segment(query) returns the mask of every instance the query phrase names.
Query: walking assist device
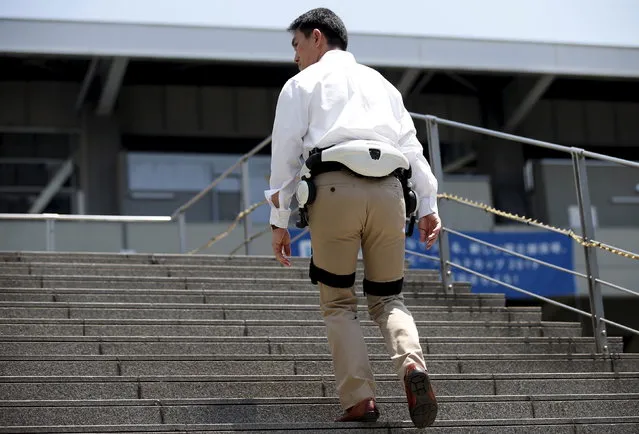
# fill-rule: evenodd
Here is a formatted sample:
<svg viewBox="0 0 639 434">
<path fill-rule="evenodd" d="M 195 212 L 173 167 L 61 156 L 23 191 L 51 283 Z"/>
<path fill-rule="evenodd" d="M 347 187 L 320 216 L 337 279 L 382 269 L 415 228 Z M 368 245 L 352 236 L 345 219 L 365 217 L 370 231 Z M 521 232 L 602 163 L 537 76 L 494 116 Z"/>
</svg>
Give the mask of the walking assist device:
<svg viewBox="0 0 639 434">
<path fill-rule="evenodd" d="M 315 148 L 311 150 L 301 170 L 301 179 L 297 186 L 296 197 L 298 203 L 300 219 L 296 224 L 299 229 L 308 226 L 308 205 L 312 204 L 316 197 L 316 188 L 313 180 L 318 174 L 334 171 L 347 170 L 358 176 L 375 178 L 384 177 L 392 175 L 398 178 L 402 186 L 406 209 L 406 220 L 408 224 L 406 235 L 411 236 L 413 232 L 419 205 L 419 201 L 410 180 L 412 173 L 408 159 L 395 147 L 367 141 L 353 141 L 342 144 L 334 145 L 323 149 Z"/>
</svg>

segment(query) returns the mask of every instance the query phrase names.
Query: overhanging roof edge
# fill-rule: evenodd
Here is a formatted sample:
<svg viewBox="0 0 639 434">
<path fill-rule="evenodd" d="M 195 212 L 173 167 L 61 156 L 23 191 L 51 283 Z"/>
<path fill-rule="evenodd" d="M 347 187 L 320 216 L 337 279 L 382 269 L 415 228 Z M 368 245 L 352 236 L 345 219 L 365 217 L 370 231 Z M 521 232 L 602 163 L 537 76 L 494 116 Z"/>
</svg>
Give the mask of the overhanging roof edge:
<svg viewBox="0 0 639 434">
<path fill-rule="evenodd" d="M 557 46 L 593 47 L 602 48 L 616 48 L 639 49 L 639 45 L 601 44 L 569 42 L 565 41 L 537 41 L 520 38 L 505 39 L 493 38 L 474 38 L 437 35 L 422 35 L 406 33 L 399 34 L 385 33 L 376 33 L 351 31 L 348 36 L 380 37 L 385 38 L 411 38 L 437 40 L 467 41 L 493 43 L 514 43 Z M 32 23 L 82 24 L 103 25 L 109 25 L 126 26 L 175 29 L 215 29 L 233 31 L 250 31 L 271 32 L 281 34 L 286 34 L 286 28 L 278 29 L 271 27 L 261 27 L 217 26 L 212 26 L 200 24 L 181 25 L 168 23 L 145 23 L 121 22 L 94 20 L 70 20 L 48 19 L 10 18 L 0 16 L 0 22 L 5 21 Z"/>
<path fill-rule="evenodd" d="M 254 62 L 292 63 L 293 54 L 286 30 L 171 25 L 14 19 L 0 19 L 0 51 L 5 53 L 103 56 L 125 56 L 135 58 L 197 59 Z M 516 41 L 510 41 L 395 35 L 376 35 L 352 33 L 351 38 L 351 50 L 362 63 L 383 67 L 397 67 L 452 70 L 465 70 L 522 73 L 542 73 L 565 75 L 639 77 L 639 47 L 620 47 Z"/>
</svg>

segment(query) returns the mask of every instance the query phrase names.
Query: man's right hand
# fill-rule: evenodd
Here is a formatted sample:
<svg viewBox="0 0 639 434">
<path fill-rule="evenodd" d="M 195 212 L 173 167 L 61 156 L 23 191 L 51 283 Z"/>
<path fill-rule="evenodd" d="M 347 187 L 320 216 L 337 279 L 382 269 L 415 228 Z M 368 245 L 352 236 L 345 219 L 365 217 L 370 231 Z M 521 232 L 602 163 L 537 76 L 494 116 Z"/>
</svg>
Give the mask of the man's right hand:
<svg viewBox="0 0 639 434">
<path fill-rule="evenodd" d="M 292 266 L 289 258 L 291 254 L 291 240 L 289 232 L 286 228 L 272 228 L 272 248 L 277 260 L 284 266 Z"/>
<path fill-rule="evenodd" d="M 441 221 L 437 213 L 433 213 L 419 218 L 418 227 L 420 234 L 420 242 L 426 242 L 426 248 L 430 249 L 437 239 L 438 235 L 441 230 Z"/>
</svg>

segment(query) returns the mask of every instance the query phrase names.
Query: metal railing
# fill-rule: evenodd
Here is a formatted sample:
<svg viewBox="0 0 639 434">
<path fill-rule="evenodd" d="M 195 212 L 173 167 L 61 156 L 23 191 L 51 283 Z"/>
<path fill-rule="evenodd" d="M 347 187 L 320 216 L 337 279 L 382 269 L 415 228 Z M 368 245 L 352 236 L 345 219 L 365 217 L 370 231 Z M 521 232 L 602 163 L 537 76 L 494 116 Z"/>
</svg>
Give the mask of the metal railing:
<svg viewBox="0 0 639 434">
<path fill-rule="evenodd" d="M 176 209 L 170 218 L 178 220 L 180 244 L 180 253 L 186 253 L 186 233 L 185 216 L 188 209 L 201 199 L 218 184 L 236 170 L 238 166 L 241 166 L 242 180 L 241 194 L 243 207 L 244 210 L 248 210 L 251 206 L 250 191 L 250 178 L 248 160 L 271 142 L 271 135 L 263 140 L 248 152 L 242 156 L 231 166 L 214 180 L 205 188 L 184 204 Z M 251 229 L 251 225 L 250 212 L 243 218 L 244 226 L 244 243 L 246 256 L 250 254 L 250 243 L 253 237 L 250 235 Z"/>
<path fill-rule="evenodd" d="M 106 222 L 123 224 L 122 241 L 123 248 L 126 249 L 128 244 L 127 237 L 126 223 L 168 223 L 174 220 L 169 216 L 130 216 L 108 215 L 75 215 L 48 213 L 36 214 L 0 213 L 0 220 L 37 221 L 45 221 L 45 227 L 46 251 L 55 251 L 55 222 L 60 221 L 95 222 Z"/>
<path fill-rule="evenodd" d="M 608 353 L 606 323 L 632 333 L 639 334 L 639 331 L 606 319 L 604 314 L 601 284 L 631 295 L 639 296 L 639 293 L 601 279 L 595 249 L 608 247 L 609 251 L 619 252 L 637 258 L 636 254 L 594 241 L 594 224 L 587 178 L 585 157 L 589 157 L 639 169 L 639 163 L 600 154 L 573 147 L 568 147 L 443 119 L 428 115 L 410 113 L 414 119 L 426 122 L 429 159 L 435 177 L 439 180 L 443 179 L 438 126 L 442 125 L 502 139 L 570 154 L 572 158 L 575 185 L 582 232 L 578 241 L 583 245 L 586 262 L 586 274 L 580 273 L 518 253 L 467 235 L 444 226 L 439 236 L 439 257 L 406 250 L 407 254 L 423 257 L 439 263 L 444 291 L 449 294 L 453 292 L 452 267 L 486 280 L 548 303 L 591 318 L 597 353 Z M 587 280 L 591 312 L 584 311 L 501 281 L 451 261 L 448 237 L 449 233 L 486 246 Z M 244 246 L 246 255 L 250 254 L 250 242 L 267 231 L 251 235 L 251 212 L 260 207 L 260 203 L 250 205 L 248 160 L 271 142 L 270 135 L 244 155 L 206 187 L 183 205 L 176 209 L 171 216 L 106 216 L 39 214 L 0 214 L 0 219 L 23 220 L 46 220 L 47 250 L 55 250 L 55 221 L 81 221 L 135 223 L 139 222 L 154 223 L 167 223 L 177 221 L 180 253 L 186 253 L 186 211 L 240 166 L 242 174 L 242 203 L 244 208 L 226 233 L 233 229 L 239 221 L 244 220 L 244 241 L 234 252 Z M 536 224 L 545 229 L 552 229 L 548 225 Z M 448 197 L 440 194 L 440 200 Z M 523 222 L 533 224 L 529 219 Z M 519 221 L 524 220 L 517 215 Z M 219 235 L 211 240 L 219 239 Z"/>
<path fill-rule="evenodd" d="M 426 125 L 429 159 L 434 175 L 439 180 L 444 179 L 441 158 L 438 125 L 442 125 L 533 146 L 541 147 L 570 154 L 572 159 L 576 192 L 582 231 L 582 235 L 578 239 L 583 246 L 586 263 L 586 274 L 578 272 L 527 256 L 469 236 L 444 226 L 439 236 L 439 257 L 419 253 L 407 250 L 407 254 L 416 255 L 439 262 L 443 286 L 446 293 L 453 293 L 452 267 L 486 280 L 548 303 L 591 318 L 597 353 L 609 353 L 606 324 L 612 325 L 629 332 L 639 334 L 639 331 L 606 319 L 604 313 L 601 285 L 605 285 L 628 294 L 639 296 L 639 293 L 599 278 L 599 269 L 595 249 L 602 246 L 613 247 L 602 243 L 594 243 L 594 224 L 587 178 L 585 157 L 588 157 L 639 169 L 639 163 L 588 151 L 580 148 L 564 146 L 438 118 L 434 116 L 414 113 L 410 113 L 414 119 L 424 121 Z M 489 247 L 587 280 L 591 313 L 542 296 L 478 272 L 451 261 L 448 234 L 459 236 Z M 172 217 L 183 216 L 185 211 L 240 165 L 243 169 L 242 174 L 247 174 L 247 160 L 269 143 L 272 137 L 268 137 L 241 158 L 210 185 L 174 213 Z M 231 255 L 243 245 L 248 255 L 250 242 L 267 231 L 249 236 L 250 220 L 248 193 L 248 185 L 243 182 L 243 199 L 244 207 L 243 216 L 245 232 L 244 242 L 234 250 Z M 614 247 L 613 251 L 638 256 Z M 539 227 L 553 230 L 548 225 L 538 224 Z M 258 204 L 253 204 L 252 210 L 256 209 Z"/>
<path fill-rule="evenodd" d="M 606 324 L 612 325 L 628 332 L 639 334 L 639 331 L 609 320 L 605 318 L 601 285 L 605 285 L 632 295 L 639 296 L 639 293 L 600 279 L 594 232 L 595 225 L 591 209 L 591 202 L 588 184 L 585 158 L 588 157 L 639 169 L 639 163 L 584 150 L 580 148 L 564 146 L 548 142 L 536 140 L 439 118 L 434 116 L 411 113 L 412 118 L 426 122 L 428 149 L 432 169 L 437 179 L 443 179 L 438 126 L 442 125 L 493 137 L 570 154 L 572 159 L 575 186 L 582 232 L 581 239 L 584 250 L 586 269 L 586 274 L 580 273 L 542 261 L 530 257 L 469 236 L 444 226 L 439 237 L 439 258 L 407 250 L 408 255 L 415 255 L 439 262 L 444 290 L 448 293 L 452 293 L 452 267 L 491 282 L 551 304 L 591 318 L 597 353 L 609 353 Z M 478 272 L 451 261 L 448 238 L 449 233 L 486 246 L 587 280 L 590 308 L 591 312 L 587 312 L 542 296 Z M 635 254 L 615 248 L 615 251 L 636 256 Z M 441 219 L 445 222 L 445 216 Z"/>
<path fill-rule="evenodd" d="M 187 253 L 186 216 L 187 210 L 200 200 L 239 167 L 242 173 L 242 184 L 241 188 L 242 204 L 245 210 L 251 209 L 248 160 L 271 142 L 270 136 L 263 140 L 248 152 L 240 157 L 234 164 L 188 201 L 178 208 L 169 216 L 131 216 L 109 215 L 76 215 L 48 213 L 38 214 L 0 213 L 0 220 L 37 221 L 42 221 L 46 222 L 45 229 L 46 251 L 55 251 L 56 221 L 110 222 L 122 224 L 122 250 L 127 250 L 128 246 L 127 223 L 166 223 L 177 222 L 179 246 L 179 253 Z M 244 240 L 245 254 L 250 255 L 250 242 L 262 233 L 250 236 L 251 228 L 250 212 L 236 220 L 243 220 L 244 228 Z"/>
</svg>

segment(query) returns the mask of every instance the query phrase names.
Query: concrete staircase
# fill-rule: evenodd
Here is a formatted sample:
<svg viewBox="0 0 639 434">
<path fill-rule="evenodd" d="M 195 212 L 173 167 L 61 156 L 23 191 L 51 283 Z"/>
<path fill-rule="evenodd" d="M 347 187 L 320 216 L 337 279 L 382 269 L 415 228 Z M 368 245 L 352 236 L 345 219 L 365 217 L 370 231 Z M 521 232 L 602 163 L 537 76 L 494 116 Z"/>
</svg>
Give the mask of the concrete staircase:
<svg viewBox="0 0 639 434">
<path fill-rule="evenodd" d="M 375 424 L 336 424 L 331 421 L 340 414 L 323 323 L 319 314 L 317 289 L 307 279 L 308 260 L 295 258 L 293 268 L 283 269 L 270 257 L 218 257 L 214 256 L 0 253 L 0 432 L 156 432 L 381 433 L 413 432 L 401 384 L 395 375 L 378 329 L 369 319 L 362 298 L 361 317 L 379 386 L 380 421 Z M 619 338 L 610 339 L 612 357 L 595 356 L 593 338 L 583 337 L 578 323 L 541 322 L 541 309 L 506 307 L 503 295 L 470 293 L 469 285 L 456 283 L 454 296 L 442 293 L 436 273 L 409 269 L 404 294 L 417 323 L 440 407 L 437 421 L 428 433 L 639 433 L 639 354 L 623 354 Z"/>
</svg>

